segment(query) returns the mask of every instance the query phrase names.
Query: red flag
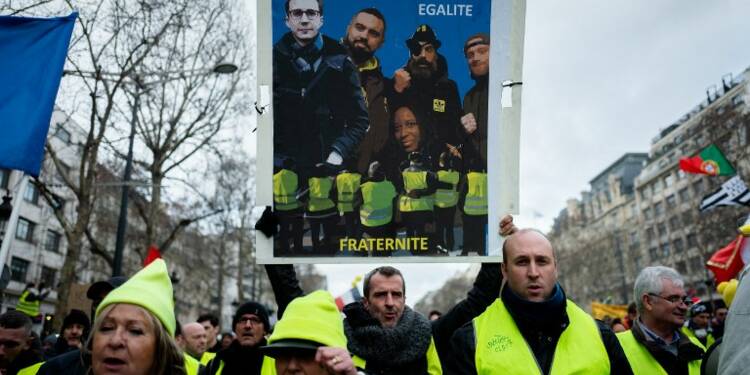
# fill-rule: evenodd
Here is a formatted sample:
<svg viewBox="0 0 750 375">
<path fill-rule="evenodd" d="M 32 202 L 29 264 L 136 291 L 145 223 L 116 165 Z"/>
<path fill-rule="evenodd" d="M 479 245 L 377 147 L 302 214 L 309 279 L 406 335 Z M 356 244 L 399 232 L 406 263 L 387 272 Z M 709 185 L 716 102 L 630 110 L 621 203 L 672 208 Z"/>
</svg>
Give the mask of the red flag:
<svg viewBox="0 0 750 375">
<path fill-rule="evenodd" d="M 735 277 L 740 272 L 744 266 L 744 264 L 741 253 L 747 240 L 746 238 L 740 235 L 725 247 L 715 252 L 706 263 L 707 268 L 713 272 L 716 280 L 716 285 L 724 281 L 728 281 Z"/>
<path fill-rule="evenodd" d="M 151 245 L 148 250 L 147 256 L 144 260 L 143 265 L 145 267 L 155 260 L 161 258 L 161 255 L 159 250 L 155 245 Z"/>
</svg>

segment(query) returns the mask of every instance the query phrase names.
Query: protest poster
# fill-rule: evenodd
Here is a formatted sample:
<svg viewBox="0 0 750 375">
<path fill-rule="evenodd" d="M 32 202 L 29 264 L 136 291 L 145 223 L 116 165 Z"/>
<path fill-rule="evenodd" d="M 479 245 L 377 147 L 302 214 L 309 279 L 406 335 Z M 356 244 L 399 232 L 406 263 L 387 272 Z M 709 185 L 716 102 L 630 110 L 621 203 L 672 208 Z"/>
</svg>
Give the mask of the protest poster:
<svg viewBox="0 0 750 375">
<path fill-rule="evenodd" d="M 501 215 L 518 211 L 518 156 L 521 74 L 525 5 L 523 0 L 480 1 L 294 0 L 265 0 L 258 3 L 258 136 L 258 203 L 273 207 L 281 229 L 272 239 L 258 234 L 257 260 L 262 263 L 384 262 L 389 257 L 394 262 L 469 262 L 499 260 L 502 240 L 496 233 Z"/>
</svg>

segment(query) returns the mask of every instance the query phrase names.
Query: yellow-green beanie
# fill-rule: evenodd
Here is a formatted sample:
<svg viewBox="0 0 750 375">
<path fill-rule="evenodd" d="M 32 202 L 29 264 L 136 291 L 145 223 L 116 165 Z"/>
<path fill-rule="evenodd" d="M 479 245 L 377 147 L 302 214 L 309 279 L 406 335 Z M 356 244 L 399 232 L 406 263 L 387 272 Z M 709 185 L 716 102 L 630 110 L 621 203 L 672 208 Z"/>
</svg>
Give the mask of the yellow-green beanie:
<svg viewBox="0 0 750 375">
<path fill-rule="evenodd" d="M 96 315 L 109 305 L 123 303 L 136 305 L 146 309 L 159 319 L 169 333 L 174 336 L 176 324 L 174 313 L 174 304 L 172 284 L 167 269 L 166 263 L 161 259 L 157 259 L 134 275 L 126 282 L 108 294 L 97 308 Z"/>
<path fill-rule="evenodd" d="M 305 296 L 294 299 L 287 307 L 282 317 L 275 326 L 273 333 L 269 339 L 268 349 L 283 347 L 284 340 L 305 340 L 329 347 L 347 348 L 347 341 L 344 331 L 342 317 L 333 298 L 328 291 L 319 290 Z"/>
</svg>

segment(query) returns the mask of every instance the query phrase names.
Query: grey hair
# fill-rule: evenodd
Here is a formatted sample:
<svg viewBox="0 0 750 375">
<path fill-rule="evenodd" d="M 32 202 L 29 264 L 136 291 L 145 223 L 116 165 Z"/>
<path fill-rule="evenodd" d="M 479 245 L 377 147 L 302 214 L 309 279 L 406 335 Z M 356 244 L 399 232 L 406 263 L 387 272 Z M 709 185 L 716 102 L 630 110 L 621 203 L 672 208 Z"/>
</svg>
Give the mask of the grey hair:
<svg viewBox="0 0 750 375">
<path fill-rule="evenodd" d="M 649 293 L 660 294 L 663 290 L 663 280 L 669 280 L 678 287 L 684 287 L 684 281 L 682 277 L 677 271 L 672 268 L 661 266 L 651 266 L 643 269 L 636 278 L 634 285 L 634 298 L 637 310 L 640 314 L 644 309 L 642 296 Z"/>
</svg>

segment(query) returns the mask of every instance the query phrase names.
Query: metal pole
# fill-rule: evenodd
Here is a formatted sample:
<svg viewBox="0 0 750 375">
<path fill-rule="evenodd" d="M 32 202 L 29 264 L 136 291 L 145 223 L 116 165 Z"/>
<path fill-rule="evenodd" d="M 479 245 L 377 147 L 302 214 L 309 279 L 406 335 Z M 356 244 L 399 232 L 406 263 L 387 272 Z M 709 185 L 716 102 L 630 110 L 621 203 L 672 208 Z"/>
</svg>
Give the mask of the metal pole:
<svg viewBox="0 0 750 375">
<path fill-rule="evenodd" d="M 122 263 L 125 237 L 127 229 L 127 219 L 129 188 L 129 184 L 131 176 L 133 160 L 133 154 L 134 140 L 136 132 L 137 115 L 140 99 L 139 95 L 140 83 L 136 77 L 135 84 L 134 105 L 132 110 L 131 127 L 131 131 L 129 137 L 129 145 L 124 174 L 123 179 L 121 202 L 116 237 L 115 251 L 113 263 L 113 276 L 122 276 Z"/>
</svg>

